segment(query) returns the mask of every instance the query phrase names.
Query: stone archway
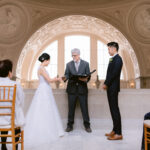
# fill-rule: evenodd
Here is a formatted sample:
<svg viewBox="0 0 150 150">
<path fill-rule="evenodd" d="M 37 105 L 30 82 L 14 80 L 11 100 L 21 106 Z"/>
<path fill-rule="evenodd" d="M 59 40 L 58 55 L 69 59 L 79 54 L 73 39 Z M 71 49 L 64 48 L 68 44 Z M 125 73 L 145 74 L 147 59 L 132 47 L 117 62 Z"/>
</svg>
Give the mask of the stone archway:
<svg viewBox="0 0 150 150">
<path fill-rule="evenodd" d="M 119 43 L 120 45 L 120 53 L 125 54 L 124 60 L 127 64 L 129 62 L 127 58 L 125 57 L 130 57 L 130 61 L 133 65 L 133 70 L 131 67 L 130 71 L 134 73 L 134 78 L 136 78 L 140 76 L 140 72 L 138 62 L 134 51 L 132 47 L 128 41 L 123 35 L 123 34 L 114 27 L 108 23 L 102 20 L 98 19 L 94 17 L 78 15 L 74 15 L 70 16 L 67 16 L 56 19 L 46 24 L 34 33 L 31 37 L 27 42 L 22 51 L 18 61 L 16 73 L 17 77 L 21 78 L 22 79 L 29 80 L 29 73 L 35 60 L 34 59 L 37 54 L 49 41 L 53 40 L 56 36 L 64 34 L 76 33 L 76 32 L 80 33 L 96 35 L 100 38 L 106 43 L 110 41 L 115 41 Z M 128 70 L 129 69 L 125 68 L 126 73 L 127 75 Z M 31 61 L 26 61 L 29 60 Z"/>
</svg>

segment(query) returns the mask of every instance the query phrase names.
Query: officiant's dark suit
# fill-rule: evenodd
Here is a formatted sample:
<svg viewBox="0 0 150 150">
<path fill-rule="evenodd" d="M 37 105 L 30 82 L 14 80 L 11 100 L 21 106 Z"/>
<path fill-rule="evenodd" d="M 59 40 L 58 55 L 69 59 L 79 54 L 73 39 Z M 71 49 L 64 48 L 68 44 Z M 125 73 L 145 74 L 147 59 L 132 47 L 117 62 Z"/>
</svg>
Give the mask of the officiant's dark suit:
<svg viewBox="0 0 150 150">
<path fill-rule="evenodd" d="M 67 88 L 68 98 L 68 104 L 69 108 L 68 117 L 68 127 L 72 127 L 74 123 L 74 117 L 75 113 L 76 101 L 79 100 L 80 105 L 84 122 L 84 124 L 85 128 L 86 128 L 90 127 L 90 123 L 88 109 L 88 90 L 87 83 L 90 79 L 90 76 L 87 81 L 81 81 L 78 79 L 72 78 L 72 75 L 78 75 L 89 74 L 90 72 L 89 63 L 85 61 L 80 59 L 80 63 L 78 67 L 78 72 L 75 66 L 75 61 L 72 61 L 70 62 L 66 65 L 65 76 L 68 80 Z"/>
<path fill-rule="evenodd" d="M 116 134 L 120 135 L 122 134 L 121 127 L 121 117 L 118 104 L 118 94 L 120 90 L 120 77 L 123 64 L 122 59 L 119 55 L 120 54 L 116 54 L 113 58 L 110 59 L 108 67 L 107 72 L 106 80 L 105 80 L 104 84 L 107 85 L 108 89 L 107 90 L 107 94 L 110 110 L 113 122 L 113 130 L 115 133 Z"/>
</svg>

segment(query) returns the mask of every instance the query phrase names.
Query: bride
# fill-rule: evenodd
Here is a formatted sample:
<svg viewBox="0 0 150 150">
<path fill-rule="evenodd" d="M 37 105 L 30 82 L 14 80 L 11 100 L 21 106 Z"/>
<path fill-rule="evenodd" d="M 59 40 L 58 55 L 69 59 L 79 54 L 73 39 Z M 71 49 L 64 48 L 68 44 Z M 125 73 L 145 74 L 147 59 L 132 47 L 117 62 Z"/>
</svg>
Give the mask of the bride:
<svg viewBox="0 0 150 150">
<path fill-rule="evenodd" d="M 25 149 L 31 149 L 35 148 L 36 149 L 40 147 L 41 146 L 43 150 L 44 145 L 45 147 L 49 145 L 60 137 L 64 135 L 64 131 L 62 125 L 62 124 L 58 110 L 55 101 L 50 84 L 50 83 L 62 80 L 59 78 L 55 78 L 53 79 L 49 77 L 48 73 L 45 68 L 45 67 L 49 65 L 50 61 L 50 57 L 47 53 L 43 53 L 39 58 L 39 60 L 41 64 L 38 70 L 39 84 L 32 101 L 26 117 L 26 124 L 24 129 L 25 133 Z"/>
</svg>

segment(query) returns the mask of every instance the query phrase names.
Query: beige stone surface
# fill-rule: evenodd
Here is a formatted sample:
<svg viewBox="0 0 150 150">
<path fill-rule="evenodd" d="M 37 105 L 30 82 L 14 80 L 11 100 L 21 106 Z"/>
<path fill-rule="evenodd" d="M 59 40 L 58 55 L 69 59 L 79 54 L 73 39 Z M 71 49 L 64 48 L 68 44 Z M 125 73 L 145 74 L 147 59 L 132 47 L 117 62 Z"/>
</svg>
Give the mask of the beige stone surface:
<svg viewBox="0 0 150 150">
<path fill-rule="evenodd" d="M 150 102 L 149 104 L 150 90 L 148 89 L 142 89 L 138 90 L 134 89 L 122 89 L 119 95 L 119 103 L 121 114 L 123 119 L 143 119 L 144 114 L 150 111 Z M 88 101 L 89 111 L 91 119 L 111 119 L 108 103 L 107 98 L 106 92 L 102 90 L 91 89 L 89 90 Z M 62 118 L 66 120 L 68 111 L 67 109 L 68 107 L 68 102 L 67 95 L 64 89 L 55 89 L 54 91 L 54 95 Z M 32 98 L 34 94 L 35 90 L 34 90 L 29 89 L 25 90 L 25 113 L 26 113 L 29 107 L 31 102 L 32 102 Z M 76 109 L 76 119 L 81 119 L 82 117 L 80 109 L 79 102 Z"/>
</svg>

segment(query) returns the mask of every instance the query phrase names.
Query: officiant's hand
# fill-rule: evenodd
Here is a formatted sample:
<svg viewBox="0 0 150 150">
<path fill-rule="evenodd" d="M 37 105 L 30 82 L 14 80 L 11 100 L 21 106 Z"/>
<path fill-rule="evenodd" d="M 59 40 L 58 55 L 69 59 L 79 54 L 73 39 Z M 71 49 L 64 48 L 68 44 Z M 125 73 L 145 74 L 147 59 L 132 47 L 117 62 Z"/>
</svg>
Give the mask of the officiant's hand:
<svg viewBox="0 0 150 150">
<path fill-rule="evenodd" d="M 87 82 L 88 81 L 88 77 L 84 77 L 86 78 L 79 78 L 80 81 Z"/>
<path fill-rule="evenodd" d="M 104 90 L 107 90 L 108 87 L 106 87 L 108 86 L 104 84 L 103 87 Z"/>
</svg>

